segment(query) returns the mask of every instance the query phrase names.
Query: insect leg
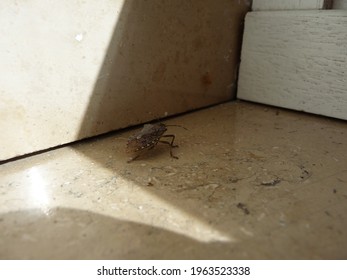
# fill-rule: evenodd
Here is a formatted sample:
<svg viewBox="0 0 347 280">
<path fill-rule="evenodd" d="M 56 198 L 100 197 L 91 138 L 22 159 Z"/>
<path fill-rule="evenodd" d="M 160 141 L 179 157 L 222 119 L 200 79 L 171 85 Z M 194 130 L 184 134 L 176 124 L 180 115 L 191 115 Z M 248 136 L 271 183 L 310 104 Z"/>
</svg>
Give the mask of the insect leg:
<svg viewBox="0 0 347 280">
<path fill-rule="evenodd" d="M 165 138 L 170 138 L 172 139 L 171 142 L 160 140 L 159 141 L 159 142 L 170 145 L 170 156 L 176 159 L 178 159 L 178 157 L 173 155 L 172 152 L 172 148 L 178 147 L 178 145 L 174 145 L 173 143 L 175 138 L 175 135 L 164 135 L 160 137 L 162 138 L 167 137 Z"/>
<path fill-rule="evenodd" d="M 139 154 L 131 158 L 126 162 L 129 163 L 133 161 L 139 157 L 141 155 Z"/>
<path fill-rule="evenodd" d="M 171 142 L 170 143 L 166 141 L 158 141 L 164 143 L 165 143 L 165 142 L 171 146 L 172 147 L 178 147 L 178 145 L 175 145 L 173 144 L 175 139 L 175 135 L 171 134 L 173 135 L 164 135 L 160 137 L 162 138 L 166 137 L 167 138 L 172 138 Z"/>
</svg>

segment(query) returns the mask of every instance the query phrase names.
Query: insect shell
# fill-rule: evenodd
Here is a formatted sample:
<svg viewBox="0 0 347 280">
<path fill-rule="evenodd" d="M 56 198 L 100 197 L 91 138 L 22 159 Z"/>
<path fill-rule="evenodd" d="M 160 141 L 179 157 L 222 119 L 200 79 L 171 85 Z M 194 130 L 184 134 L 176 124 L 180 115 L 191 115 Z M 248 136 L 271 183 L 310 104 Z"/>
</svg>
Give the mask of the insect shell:
<svg viewBox="0 0 347 280">
<path fill-rule="evenodd" d="M 158 124 L 145 124 L 142 130 L 136 134 L 128 138 L 127 146 L 126 151 L 133 156 L 128 162 L 130 162 L 138 157 L 143 151 L 151 149 L 156 146 L 160 139 L 167 130 L 166 124 L 160 123 Z M 170 153 L 171 155 L 171 150 Z"/>
<path fill-rule="evenodd" d="M 161 124 L 145 124 L 141 131 L 134 135 L 129 137 L 128 139 L 127 146 L 127 152 L 130 153 L 137 153 L 143 150 L 150 149 L 154 147 L 158 142 L 167 129 L 165 124 L 159 123 Z"/>
</svg>

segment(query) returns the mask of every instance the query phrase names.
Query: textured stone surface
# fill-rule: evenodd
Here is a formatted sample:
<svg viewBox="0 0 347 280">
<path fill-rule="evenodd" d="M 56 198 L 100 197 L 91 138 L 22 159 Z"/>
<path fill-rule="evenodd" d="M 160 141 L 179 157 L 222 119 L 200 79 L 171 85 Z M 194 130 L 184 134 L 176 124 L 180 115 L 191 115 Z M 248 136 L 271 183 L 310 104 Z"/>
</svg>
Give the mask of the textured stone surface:
<svg viewBox="0 0 347 280">
<path fill-rule="evenodd" d="M 237 102 L 218 106 L 168 120 L 166 124 L 179 124 L 187 127 L 187 131 L 178 127 L 170 127 L 169 132 L 176 134 L 176 142 L 180 147 L 174 150 L 179 160 L 170 158 L 167 145 L 160 145 L 130 164 L 126 163 L 125 144 L 127 139 L 135 130 L 125 131 L 5 164 L 0 166 L 0 258 L 31 259 L 206 259 L 346 259 L 347 205 L 347 164 L 346 160 L 347 144 L 347 128 L 345 123 L 330 119 L 263 106 Z"/>
</svg>

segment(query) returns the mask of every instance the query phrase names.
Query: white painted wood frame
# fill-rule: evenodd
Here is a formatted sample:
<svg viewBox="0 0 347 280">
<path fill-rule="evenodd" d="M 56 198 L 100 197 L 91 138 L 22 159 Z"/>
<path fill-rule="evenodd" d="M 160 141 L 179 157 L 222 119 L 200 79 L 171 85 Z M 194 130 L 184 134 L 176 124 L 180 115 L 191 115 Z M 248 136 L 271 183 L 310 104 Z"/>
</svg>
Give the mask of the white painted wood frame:
<svg viewBox="0 0 347 280">
<path fill-rule="evenodd" d="M 302 11 L 252 12 L 247 14 L 242 51 L 238 89 L 238 98 L 246 100 L 324 115 L 347 120 L 347 11 L 341 10 L 326 10 L 324 11 Z"/>
<path fill-rule="evenodd" d="M 333 9 L 347 9 L 347 0 L 334 0 L 333 3 Z"/>
<path fill-rule="evenodd" d="M 303 0 L 305 1 L 299 0 L 253 0 L 252 9 L 255 11 L 278 10 L 290 10 L 313 9 L 324 9 L 331 8 L 332 4 L 332 0 Z"/>
</svg>

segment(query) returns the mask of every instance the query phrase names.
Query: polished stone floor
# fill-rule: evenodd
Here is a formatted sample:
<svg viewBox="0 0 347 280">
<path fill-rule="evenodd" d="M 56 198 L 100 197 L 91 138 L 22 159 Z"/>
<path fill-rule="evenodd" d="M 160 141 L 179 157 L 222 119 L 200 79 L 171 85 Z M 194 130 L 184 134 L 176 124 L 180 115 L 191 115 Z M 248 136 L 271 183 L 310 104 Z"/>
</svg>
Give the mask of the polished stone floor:
<svg viewBox="0 0 347 280">
<path fill-rule="evenodd" d="M 176 134 L 175 143 L 180 146 L 172 151 L 179 159 L 170 158 L 169 145 L 160 144 L 131 163 L 126 163 L 129 158 L 125 151 L 127 138 L 141 128 L 129 129 L 84 141 L 0 165 L 0 259 L 347 259 L 347 122 L 245 102 L 231 102 L 169 119 L 164 123 L 184 126 L 187 130 L 179 127 L 169 126 L 167 134 Z"/>
</svg>

